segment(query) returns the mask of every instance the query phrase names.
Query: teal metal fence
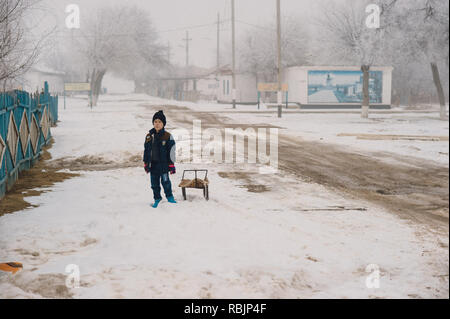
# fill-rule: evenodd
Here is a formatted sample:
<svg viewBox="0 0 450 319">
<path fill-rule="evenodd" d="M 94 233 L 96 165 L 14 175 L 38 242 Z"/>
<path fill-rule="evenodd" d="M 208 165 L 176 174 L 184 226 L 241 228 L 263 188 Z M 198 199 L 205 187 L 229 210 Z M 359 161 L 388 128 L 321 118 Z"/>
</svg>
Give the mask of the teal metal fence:
<svg viewBox="0 0 450 319">
<path fill-rule="evenodd" d="M 4 93 L 0 93 L 0 200 L 11 187 L 12 187 L 18 178 L 20 172 L 33 166 L 39 158 L 43 146 L 48 144 L 51 138 L 51 132 L 50 127 L 56 124 L 58 117 L 58 96 L 50 96 L 47 82 L 45 82 L 43 91 L 39 93 L 30 94 L 24 91 L 16 90 Z"/>
</svg>

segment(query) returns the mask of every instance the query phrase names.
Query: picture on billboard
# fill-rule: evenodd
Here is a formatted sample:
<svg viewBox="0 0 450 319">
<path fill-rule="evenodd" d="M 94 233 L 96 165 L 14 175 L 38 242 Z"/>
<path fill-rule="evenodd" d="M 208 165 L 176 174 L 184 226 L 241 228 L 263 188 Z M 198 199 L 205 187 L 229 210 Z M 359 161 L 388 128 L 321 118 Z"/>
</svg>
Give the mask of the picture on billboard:
<svg viewBox="0 0 450 319">
<path fill-rule="evenodd" d="M 363 98 L 363 73 L 360 71 L 341 71 L 313 70 L 308 72 L 308 103 L 361 103 Z M 371 71 L 369 78 L 369 87 L 370 103 L 382 103 L 382 91 L 383 71 Z"/>
</svg>

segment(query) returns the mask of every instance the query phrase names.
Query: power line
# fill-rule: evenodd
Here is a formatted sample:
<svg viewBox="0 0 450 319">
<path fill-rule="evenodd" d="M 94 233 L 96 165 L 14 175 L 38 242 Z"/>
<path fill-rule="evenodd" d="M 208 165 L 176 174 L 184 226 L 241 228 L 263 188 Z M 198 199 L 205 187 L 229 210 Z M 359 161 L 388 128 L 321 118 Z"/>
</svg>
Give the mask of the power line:
<svg viewBox="0 0 450 319">
<path fill-rule="evenodd" d="M 172 29 L 160 30 L 156 30 L 153 32 L 157 34 L 160 33 L 166 33 L 173 32 L 190 30 L 208 27 L 215 26 L 217 25 L 217 22 L 213 22 L 215 23 L 211 23 L 199 25 L 194 25 L 177 28 Z M 108 34 L 107 36 L 109 37 L 114 36 L 114 37 L 131 36 L 137 36 L 135 35 L 142 36 L 149 35 L 149 33 L 116 33 L 112 34 Z M 74 37 L 80 38 L 89 38 L 96 37 L 96 35 L 74 35 Z M 222 20 L 219 24 L 223 25 L 231 20 Z M 55 35 L 55 37 L 72 37 L 69 35 Z M 56 33 L 63 33 L 66 31 L 59 31 Z"/>
<path fill-rule="evenodd" d="M 240 20 L 236 20 L 236 22 L 237 22 L 247 25 L 257 28 L 271 31 L 275 32 L 278 30 L 274 29 L 267 27 L 257 25 L 253 24 Z"/>
<path fill-rule="evenodd" d="M 159 31 L 156 32 L 158 33 L 163 33 L 172 32 L 189 30 L 206 27 L 209 26 L 216 26 L 217 24 L 217 22 L 212 23 L 199 25 L 195 25 L 186 27 L 183 27 L 171 29 Z"/>
</svg>

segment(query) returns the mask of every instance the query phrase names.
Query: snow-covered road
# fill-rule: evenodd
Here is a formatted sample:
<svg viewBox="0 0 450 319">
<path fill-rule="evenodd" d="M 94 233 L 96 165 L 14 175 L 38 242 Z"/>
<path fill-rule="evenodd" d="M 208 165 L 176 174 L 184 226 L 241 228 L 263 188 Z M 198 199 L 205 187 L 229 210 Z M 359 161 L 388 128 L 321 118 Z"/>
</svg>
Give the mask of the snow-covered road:
<svg viewBox="0 0 450 319">
<path fill-rule="evenodd" d="M 305 181 L 284 170 L 275 175 L 257 174 L 250 164 L 205 164 L 210 182 L 210 201 L 204 201 L 201 191 L 188 190 L 188 201 L 183 201 L 178 186 L 183 169 L 204 168 L 197 164 L 177 163 L 177 174 L 171 178 L 178 204 L 172 205 L 164 200 L 158 209 L 151 208 L 152 196 L 148 178 L 139 162 L 146 132 L 151 126 L 152 111 L 145 105 L 157 105 L 162 101 L 144 95 L 106 96 L 93 111 L 87 108 L 84 100 L 68 99 L 66 110 L 60 110 L 60 124 L 51 130 L 56 142 L 50 150 L 53 160 L 73 161 L 74 167 L 82 175 L 52 186 L 50 192 L 26 199 L 38 207 L 0 217 L 0 261 L 21 261 L 25 268 L 15 275 L 0 275 L 0 298 L 72 297 L 77 298 L 415 298 L 448 298 L 448 232 L 436 232 L 427 225 L 419 225 L 403 220 L 375 205 L 357 198 L 351 198 L 320 185 Z M 71 264 L 78 265 L 80 273 L 80 288 L 66 288 L 65 282 L 67 278 L 66 267 Z M 380 271 L 379 288 L 367 288 L 377 274 L 376 268 Z M 184 125 L 168 118 L 168 131 Z M 80 165 L 75 160 L 89 155 L 91 160 Z"/>
</svg>

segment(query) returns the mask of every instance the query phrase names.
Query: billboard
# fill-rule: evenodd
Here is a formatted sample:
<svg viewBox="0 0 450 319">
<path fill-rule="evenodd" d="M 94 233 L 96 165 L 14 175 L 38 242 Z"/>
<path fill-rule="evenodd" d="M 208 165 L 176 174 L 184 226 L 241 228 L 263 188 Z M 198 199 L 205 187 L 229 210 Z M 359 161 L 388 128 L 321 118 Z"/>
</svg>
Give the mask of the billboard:
<svg viewBox="0 0 450 319">
<path fill-rule="evenodd" d="M 363 87 L 363 71 L 316 70 L 310 70 L 308 73 L 308 103 L 314 104 L 321 103 L 330 103 L 334 104 L 347 103 L 362 103 L 363 95 L 362 91 Z M 383 71 L 371 71 L 369 78 L 369 87 L 370 103 L 382 103 Z"/>
<path fill-rule="evenodd" d="M 65 91 L 90 91 L 91 89 L 90 83 L 89 82 L 87 83 L 65 83 L 64 86 Z"/>
<path fill-rule="evenodd" d="M 278 83 L 258 83 L 258 91 L 261 92 L 277 92 L 278 90 Z M 281 91 L 283 92 L 287 92 L 288 90 L 288 84 L 282 84 L 282 88 Z"/>
</svg>

